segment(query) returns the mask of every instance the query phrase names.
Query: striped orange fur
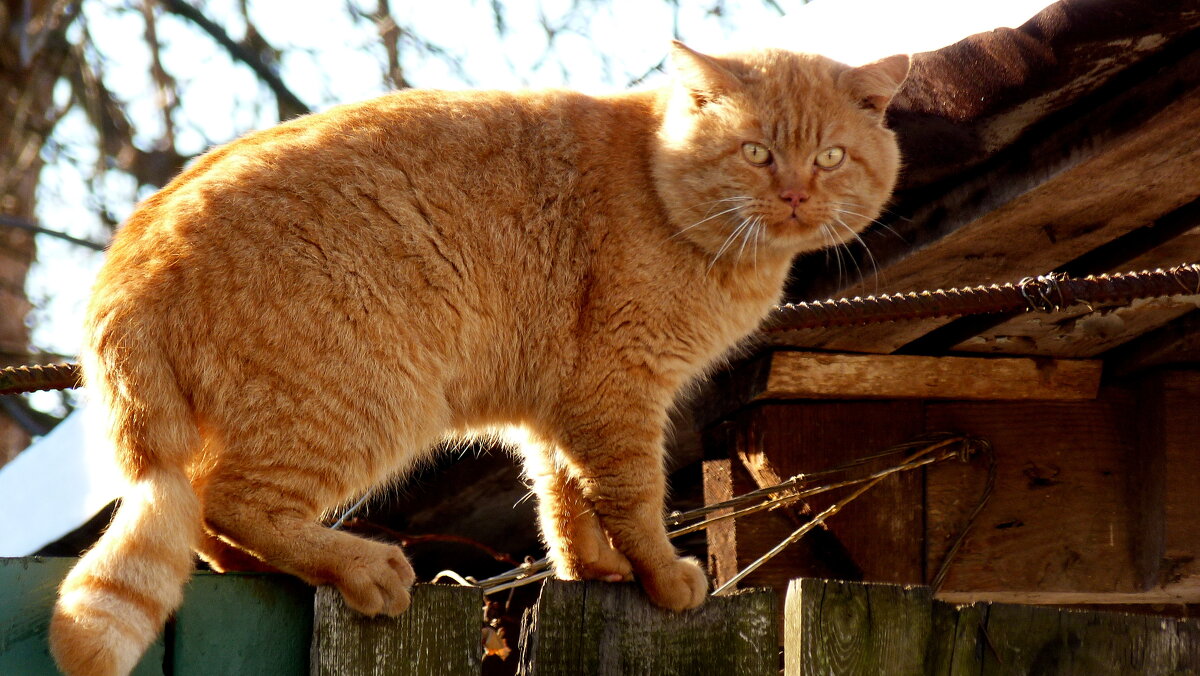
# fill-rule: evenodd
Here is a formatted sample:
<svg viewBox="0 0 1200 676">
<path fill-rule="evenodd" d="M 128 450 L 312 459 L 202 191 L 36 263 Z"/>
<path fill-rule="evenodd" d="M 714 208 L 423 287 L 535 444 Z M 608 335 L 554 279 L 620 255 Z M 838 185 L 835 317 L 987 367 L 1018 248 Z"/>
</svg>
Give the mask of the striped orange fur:
<svg viewBox="0 0 1200 676">
<path fill-rule="evenodd" d="M 218 570 L 248 566 L 287 571 L 313 584 L 335 584 L 351 606 L 368 615 L 400 613 L 407 607 L 413 574 L 400 548 L 320 526 L 321 513 L 406 470 L 442 438 L 507 427 L 525 431 L 522 452 L 539 501 L 543 534 L 559 575 L 566 578 L 638 578 L 655 604 L 678 611 L 702 603 L 708 584 L 697 562 L 678 557 L 663 529 L 663 429 L 678 394 L 749 334 L 777 301 L 794 255 L 851 238 L 878 215 L 896 180 L 900 157 L 882 112 L 908 70 L 907 56 L 853 69 L 820 57 L 773 50 L 712 58 L 675 45 L 676 82 L 662 90 L 597 97 L 561 91 L 515 93 L 408 91 L 294 120 L 211 151 L 136 210 L 114 240 L 90 305 L 83 365 L 87 386 L 107 415 L 118 458 L 133 485 L 111 527 L 64 581 L 50 632 L 54 655 L 65 674 L 127 674 L 178 603 L 196 550 Z"/>
</svg>

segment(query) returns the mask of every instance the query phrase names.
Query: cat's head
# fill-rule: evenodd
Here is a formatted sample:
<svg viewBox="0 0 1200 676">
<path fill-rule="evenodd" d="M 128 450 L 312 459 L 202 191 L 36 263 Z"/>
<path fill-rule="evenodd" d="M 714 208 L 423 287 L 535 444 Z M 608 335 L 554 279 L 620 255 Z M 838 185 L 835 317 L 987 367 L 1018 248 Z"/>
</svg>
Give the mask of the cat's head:
<svg viewBox="0 0 1200 676">
<path fill-rule="evenodd" d="M 893 133 L 884 126 L 884 111 L 909 70 L 909 58 L 901 54 L 856 69 L 823 57 L 772 49 L 719 57 L 706 56 L 675 42 L 672 57 L 677 76 L 667 103 L 654 161 L 656 186 L 678 234 L 722 260 L 768 253 L 787 256 L 849 241 L 877 217 L 894 187 L 901 162 Z"/>
</svg>

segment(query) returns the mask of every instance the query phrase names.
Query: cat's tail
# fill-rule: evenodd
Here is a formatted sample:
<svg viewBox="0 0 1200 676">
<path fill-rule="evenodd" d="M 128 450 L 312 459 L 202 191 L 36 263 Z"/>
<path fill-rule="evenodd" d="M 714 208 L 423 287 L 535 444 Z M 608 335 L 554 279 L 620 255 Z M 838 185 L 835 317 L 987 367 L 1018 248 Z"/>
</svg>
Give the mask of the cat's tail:
<svg viewBox="0 0 1200 676">
<path fill-rule="evenodd" d="M 50 626 L 50 648 L 59 667 L 66 675 L 123 676 L 131 671 L 182 599 L 182 589 L 194 567 L 193 552 L 201 534 L 201 505 L 184 469 L 200 443 L 194 416 L 160 350 L 137 350 L 137 360 L 121 359 L 113 353 L 124 352 L 128 344 L 104 352 L 102 340 L 91 353 L 82 355 L 89 389 L 109 415 L 109 431 L 120 465 L 132 483 L 111 524 L 96 545 L 88 551 L 63 582 Z"/>
</svg>

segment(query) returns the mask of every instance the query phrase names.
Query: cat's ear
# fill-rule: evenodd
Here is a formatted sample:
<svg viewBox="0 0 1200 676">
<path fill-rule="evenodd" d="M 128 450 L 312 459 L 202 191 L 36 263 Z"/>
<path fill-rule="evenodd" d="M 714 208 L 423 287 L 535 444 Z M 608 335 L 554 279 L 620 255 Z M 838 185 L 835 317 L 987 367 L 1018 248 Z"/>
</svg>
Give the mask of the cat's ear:
<svg viewBox="0 0 1200 676">
<path fill-rule="evenodd" d="M 910 58 L 906 53 L 889 57 L 843 72 L 839 77 L 839 84 L 854 97 L 861 107 L 882 114 L 907 76 L 910 65 Z"/>
<path fill-rule="evenodd" d="M 679 84 L 688 91 L 696 108 L 700 108 L 713 100 L 729 94 L 741 86 L 740 80 L 716 59 L 693 50 L 679 41 L 672 41 L 671 60 L 677 74 Z"/>
</svg>

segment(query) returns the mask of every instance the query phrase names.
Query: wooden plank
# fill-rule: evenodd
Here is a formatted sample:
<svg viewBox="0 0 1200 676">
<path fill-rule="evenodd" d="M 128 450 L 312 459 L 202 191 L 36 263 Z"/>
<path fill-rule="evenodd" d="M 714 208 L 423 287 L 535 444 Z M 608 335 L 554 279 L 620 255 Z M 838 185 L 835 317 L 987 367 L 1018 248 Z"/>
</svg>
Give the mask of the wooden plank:
<svg viewBox="0 0 1200 676">
<path fill-rule="evenodd" d="M 482 661 L 482 593 L 475 588 L 421 584 L 414 587 L 411 607 L 397 618 L 367 618 L 346 606 L 340 594 L 333 587 L 319 587 L 316 592 L 312 644 L 311 673 L 315 675 L 350 676 L 369 674 L 376 676 L 424 676 L 428 674 L 451 676 L 478 676 Z"/>
<path fill-rule="evenodd" d="M 1200 197 L 1200 184 L 1193 179 L 1200 171 L 1200 136 L 1193 133 L 1200 119 L 1200 53 L 1192 52 L 1131 86 L 1117 88 L 1109 99 L 1091 103 L 1086 113 L 1060 118 L 1070 120 L 1054 131 L 1046 127 L 1009 152 L 988 171 L 959 182 L 943 195 L 921 205 L 902 226 L 911 240 L 896 252 L 876 251 L 876 258 L 885 261 L 878 275 L 859 286 L 834 290 L 828 295 L 860 295 L 1015 281 L 1025 276 L 1045 273 Z M 949 321 L 941 319 L 809 332 L 789 337 L 790 345 L 830 350 L 889 353 Z"/>
<path fill-rule="evenodd" d="M 742 412 L 708 432 L 705 491 L 711 497 L 746 493 L 795 474 L 828 469 L 910 439 L 924 430 L 921 401 L 820 403 L 808 402 L 760 406 Z M 743 587 L 770 587 L 783 594 L 789 580 L 799 575 L 916 583 L 924 581 L 924 551 L 923 484 L 920 471 L 890 476 L 828 521 L 825 527 L 813 530 L 742 581 Z M 740 518 L 708 534 L 709 570 L 720 583 L 776 545 L 817 512 L 846 494 L 843 489 L 808 499 L 805 505 L 769 510 Z M 888 465 L 886 457 L 860 469 L 865 473 Z"/>
<path fill-rule="evenodd" d="M 714 586 L 720 586 L 733 577 L 738 571 L 737 556 L 736 521 L 731 519 L 716 523 L 706 529 L 707 569 Z M 733 461 L 728 458 L 707 460 L 703 461 L 703 495 L 705 504 L 713 504 L 734 498 Z M 727 509 L 712 513 L 712 518 L 728 514 L 733 509 Z"/>
<path fill-rule="evenodd" d="M 201 571 L 193 576 L 186 588 L 183 605 L 176 615 L 172 636 L 171 665 L 174 676 L 218 674 L 242 674 L 303 675 L 309 673 L 309 646 L 312 634 L 313 588 L 291 576 L 235 573 L 220 575 Z"/>
<path fill-rule="evenodd" d="M 1200 621 L 1102 612 L 1084 612 L 1002 604 L 991 606 L 982 625 L 987 637 L 987 649 L 981 651 L 983 673 L 1003 675 L 1048 674 L 1113 675 L 1141 676 L 1147 674 L 1200 674 Z"/>
<path fill-rule="evenodd" d="M 791 582 L 786 597 L 784 648 L 786 676 L 823 676 L 827 674 L 873 676 L 881 674 L 932 674 L 929 660 L 935 657 L 928 647 L 934 638 L 930 590 L 924 587 L 907 588 L 894 585 L 867 584 L 802 578 Z"/>
<path fill-rule="evenodd" d="M 956 676 L 1050 674 L 1106 675 L 1179 674 L 1200 672 L 1200 621 L 1118 613 L 1067 611 L 1045 607 L 981 604 L 959 607 L 931 599 L 929 588 L 851 583 L 804 579 L 793 581 L 786 600 L 785 676 L 840 674 L 919 674 Z"/>
<path fill-rule="evenodd" d="M 1012 355 L 1033 355 L 1064 358 L 1084 358 L 1096 356 L 1159 326 L 1166 324 L 1200 306 L 1200 295 L 1164 298 L 1140 299 L 1124 305 L 1089 306 L 1085 305 L 1072 306 L 1054 314 L 1022 315 L 955 345 L 952 349 L 957 352 L 993 353 Z"/>
<path fill-rule="evenodd" d="M 55 676 L 59 673 L 50 654 L 47 639 L 48 627 L 59 584 L 73 565 L 77 562 L 77 558 L 55 558 L 26 557 L 22 558 L 0 558 L 0 670 L 0 674 L 19 674 L 23 676 Z M 149 676 L 164 673 L 164 645 L 161 636 L 149 649 L 134 671 L 134 676 Z"/>
<path fill-rule="evenodd" d="M 547 580 L 537 604 L 527 613 L 522 633 L 521 673 L 530 676 L 558 676 L 640 674 L 660 676 L 703 674 L 773 675 L 778 673 L 778 628 L 776 622 L 776 597 L 771 591 L 747 590 L 730 596 L 709 598 L 702 607 L 676 614 L 651 605 L 637 585 Z"/>
<path fill-rule="evenodd" d="M 1151 386 L 1158 386 L 1162 395 L 1162 433 L 1164 463 L 1163 506 L 1163 557 L 1158 583 L 1166 592 L 1190 603 L 1200 603 L 1200 517 L 1197 513 L 1197 506 L 1200 502 L 1200 489 L 1196 480 L 1200 473 L 1200 373 L 1180 371 L 1162 373 Z"/>
<path fill-rule="evenodd" d="M 1094 402 L 992 403 L 928 403 L 925 422 L 930 429 L 954 429 L 990 440 L 996 455 L 996 483 L 992 496 L 952 563 L 938 598 L 960 602 L 982 600 L 1033 603 L 1133 603 L 1165 600 L 1139 596 L 1145 593 L 1145 572 L 1134 555 L 1133 535 L 1138 487 L 1130 485 L 1129 475 L 1136 448 L 1135 401 L 1129 392 L 1108 390 Z M 927 557 L 930 575 L 938 569 L 980 498 L 987 472 L 982 464 L 943 463 L 928 469 L 926 476 Z"/>
<path fill-rule="evenodd" d="M 754 399 L 898 399 L 903 398 L 973 400 L 1082 400 L 1095 398 L 1103 366 L 1099 361 L 1070 360 L 996 359 L 902 355 L 834 354 L 781 351 L 773 354 L 765 388 Z"/>
<path fill-rule="evenodd" d="M 1070 307 L 1052 315 L 1033 313 L 1018 315 L 952 347 L 955 352 L 976 352 L 1078 358 L 1094 357 L 1151 330 L 1168 323 L 1200 307 L 1200 294 L 1137 300 L 1131 303 L 1093 306 L 1082 305 Z M 1180 234 L 1132 258 L 1121 257 L 1119 264 L 1108 262 L 1100 268 L 1091 268 L 1086 271 L 1093 274 L 1165 268 L 1200 260 L 1200 228 L 1193 225 L 1200 222 L 1200 204 L 1193 203 L 1161 220 L 1180 222 L 1153 225 L 1173 231 L 1188 228 Z"/>
<path fill-rule="evenodd" d="M 1109 370 L 1113 375 L 1126 376 L 1149 370 L 1156 367 L 1191 364 L 1200 361 L 1200 310 L 1194 310 L 1173 321 L 1120 346 L 1105 355 Z"/>
</svg>

